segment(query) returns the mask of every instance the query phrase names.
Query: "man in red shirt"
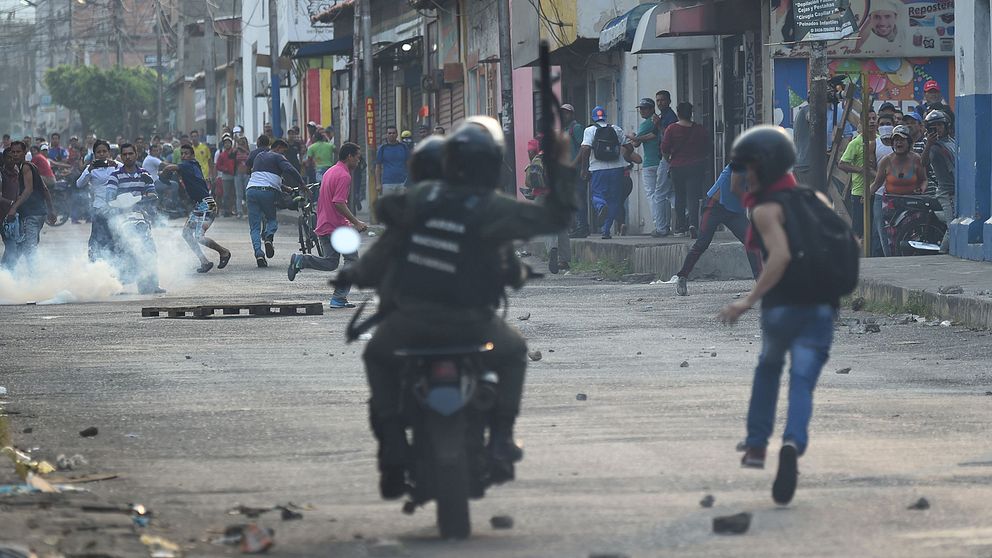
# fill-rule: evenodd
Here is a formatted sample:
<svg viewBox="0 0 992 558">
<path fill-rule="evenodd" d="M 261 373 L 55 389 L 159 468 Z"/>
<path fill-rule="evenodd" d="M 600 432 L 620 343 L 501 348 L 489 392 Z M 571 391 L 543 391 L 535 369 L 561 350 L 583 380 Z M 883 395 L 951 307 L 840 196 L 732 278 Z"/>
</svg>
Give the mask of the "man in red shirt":
<svg viewBox="0 0 992 558">
<path fill-rule="evenodd" d="M 47 157 L 49 146 L 44 143 L 39 146 L 31 146 L 32 162 L 38 170 L 40 176 L 47 187 L 51 188 L 55 182 L 55 175 L 50 162 Z"/>
<path fill-rule="evenodd" d="M 355 217 L 348 206 L 349 195 L 352 181 L 351 174 L 358 166 L 360 161 L 360 149 L 358 145 L 349 142 L 342 145 L 338 153 L 339 161 L 323 174 L 317 206 L 317 223 L 315 229 L 324 257 L 300 254 L 293 254 L 287 271 L 288 279 L 292 282 L 300 270 L 307 268 L 325 271 L 335 271 L 339 266 L 342 258 L 348 264 L 358 261 L 358 254 L 340 254 L 333 249 L 330 240 L 332 232 L 341 226 L 352 226 L 360 232 L 367 230 L 369 226 Z M 329 304 L 329 308 L 352 308 L 356 305 L 349 303 L 346 297 L 350 291 L 349 284 L 336 287 Z"/>
</svg>

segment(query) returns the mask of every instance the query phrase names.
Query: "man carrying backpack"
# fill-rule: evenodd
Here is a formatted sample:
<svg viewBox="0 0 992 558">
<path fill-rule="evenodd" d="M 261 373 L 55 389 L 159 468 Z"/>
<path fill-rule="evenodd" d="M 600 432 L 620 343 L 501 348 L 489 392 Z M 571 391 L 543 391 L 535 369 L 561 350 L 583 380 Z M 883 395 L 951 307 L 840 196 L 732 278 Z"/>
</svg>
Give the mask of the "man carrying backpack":
<svg viewBox="0 0 992 558">
<path fill-rule="evenodd" d="M 622 208 L 624 169 L 633 152 L 632 144 L 621 128 L 607 123 L 605 109 L 601 106 L 596 106 L 592 112 L 593 125 L 585 128 L 579 156 L 579 164 L 583 179 L 591 177 L 592 202 L 596 211 L 597 219 L 602 222 L 602 239 L 610 239 L 612 226 Z"/>
<path fill-rule="evenodd" d="M 772 495 L 775 502 L 783 506 L 791 501 L 797 484 L 798 458 L 807 450 L 808 426 L 812 412 L 812 395 L 832 344 L 833 324 L 840 297 L 852 291 L 857 282 L 859 248 L 850 227 L 835 214 L 823 195 L 798 185 L 790 170 L 795 162 L 796 150 L 791 138 L 783 129 L 773 126 L 757 126 L 745 132 L 733 143 L 731 168 L 737 171 L 745 171 L 750 190 L 743 205 L 752 210 L 752 224 L 748 236 L 748 248 L 760 250 L 764 258 L 764 265 L 753 290 L 744 298 L 724 307 L 719 316 L 724 323 L 731 324 L 760 300 L 762 304 L 761 322 L 763 345 L 754 377 L 747 421 L 747 438 L 740 448 L 744 450 L 742 467 L 763 468 L 769 439 L 773 428 L 780 379 L 787 352 L 791 359 L 787 418 Z"/>
</svg>

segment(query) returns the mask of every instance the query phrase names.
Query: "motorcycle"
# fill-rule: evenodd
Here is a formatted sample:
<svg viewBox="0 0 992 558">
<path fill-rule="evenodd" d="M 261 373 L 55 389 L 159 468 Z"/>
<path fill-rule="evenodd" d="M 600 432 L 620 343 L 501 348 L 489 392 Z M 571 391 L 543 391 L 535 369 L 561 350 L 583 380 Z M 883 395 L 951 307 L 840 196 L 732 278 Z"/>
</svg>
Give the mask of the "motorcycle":
<svg viewBox="0 0 992 558">
<path fill-rule="evenodd" d="M 886 231 L 893 255 L 904 256 L 939 254 L 941 242 L 947 230 L 947 225 L 935 214 L 943 209 L 939 201 L 934 197 L 926 195 L 886 195 L 883 201 L 883 213 L 886 217 Z"/>
<path fill-rule="evenodd" d="M 50 226 L 60 226 L 66 223 L 70 219 L 74 193 L 66 180 L 57 180 L 50 189 L 51 194 L 56 215 L 56 221 Z"/>
<path fill-rule="evenodd" d="M 156 194 L 144 195 L 129 193 L 118 196 L 108 204 L 119 212 L 111 220 L 117 248 L 117 256 L 115 264 L 120 274 L 121 283 L 136 283 L 140 293 L 145 294 L 155 292 L 158 288 L 157 253 L 152 235 L 153 212 L 158 199 Z"/>
</svg>

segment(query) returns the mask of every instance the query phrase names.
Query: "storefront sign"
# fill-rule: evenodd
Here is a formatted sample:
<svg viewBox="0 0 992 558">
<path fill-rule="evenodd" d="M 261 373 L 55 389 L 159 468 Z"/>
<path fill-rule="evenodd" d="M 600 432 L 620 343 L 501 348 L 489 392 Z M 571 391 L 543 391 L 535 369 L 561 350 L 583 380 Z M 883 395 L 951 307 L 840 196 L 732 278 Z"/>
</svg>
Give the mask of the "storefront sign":
<svg viewBox="0 0 992 558">
<path fill-rule="evenodd" d="M 782 0 L 772 12 L 772 28 L 771 32 L 772 54 L 777 57 L 808 57 L 810 52 L 809 41 L 827 40 L 827 56 L 833 58 L 931 57 L 936 56 L 954 56 L 954 1 L 948 0 Z"/>
<path fill-rule="evenodd" d="M 377 144 L 376 139 L 375 120 L 374 101 L 373 97 L 368 97 L 365 104 L 366 110 L 366 141 L 368 146 L 373 150 Z"/>
</svg>

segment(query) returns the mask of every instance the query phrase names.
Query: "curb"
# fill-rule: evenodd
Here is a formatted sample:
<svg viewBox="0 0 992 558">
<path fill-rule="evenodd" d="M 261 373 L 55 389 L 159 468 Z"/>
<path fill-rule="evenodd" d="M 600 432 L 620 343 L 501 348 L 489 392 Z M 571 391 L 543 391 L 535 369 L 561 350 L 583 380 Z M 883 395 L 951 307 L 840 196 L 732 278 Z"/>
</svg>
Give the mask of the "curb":
<svg viewBox="0 0 992 558">
<path fill-rule="evenodd" d="M 911 306 L 914 313 L 924 314 L 930 317 L 956 322 L 969 327 L 989 330 L 992 329 L 992 299 L 954 295 L 945 295 L 933 292 L 902 287 L 874 279 L 861 278 L 853 296 L 862 297 L 868 303 L 884 304 L 896 308 L 904 308 Z"/>
</svg>

